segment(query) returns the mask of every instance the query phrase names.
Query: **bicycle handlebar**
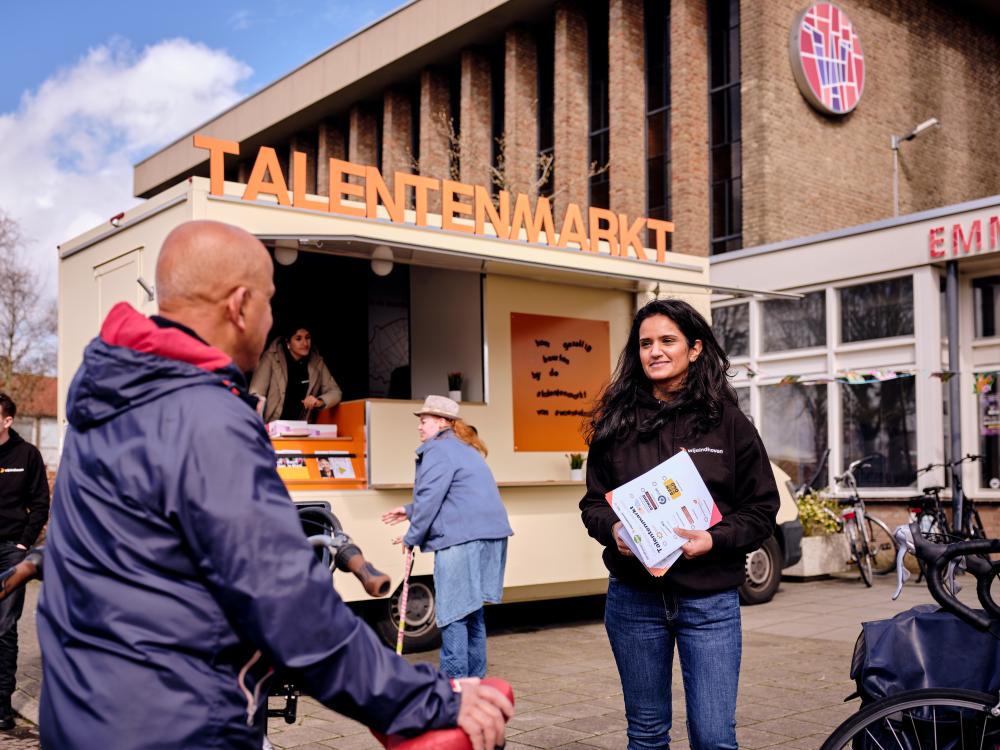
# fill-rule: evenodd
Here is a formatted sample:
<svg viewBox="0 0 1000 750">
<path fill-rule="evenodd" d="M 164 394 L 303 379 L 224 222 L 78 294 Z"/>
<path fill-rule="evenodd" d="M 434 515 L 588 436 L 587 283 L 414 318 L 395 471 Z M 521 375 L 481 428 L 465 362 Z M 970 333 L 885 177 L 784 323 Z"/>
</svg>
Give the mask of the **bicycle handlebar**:
<svg viewBox="0 0 1000 750">
<path fill-rule="evenodd" d="M 966 454 L 964 457 L 950 461 L 939 463 L 931 463 L 916 470 L 917 476 L 930 471 L 936 468 L 950 468 L 966 462 L 974 462 L 984 457 L 979 454 Z"/>
<path fill-rule="evenodd" d="M 993 577 L 1000 571 L 1000 564 L 990 562 L 983 558 L 968 557 L 974 555 L 983 555 L 1000 552 L 1000 539 L 980 539 L 944 544 L 933 543 L 923 537 L 915 523 L 910 528 L 916 555 L 929 564 L 927 580 L 929 590 L 936 601 L 944 608 L 954 613 L 961 619 L 981 630 L 1000 630 L 1000 624 L 995 618 L 1000 617 L 1000 606 L 993 598 L 990 590 Z M 986 612 L 972 609 L 958 600 L 954 594 L 947 590 L 943 582 L 943 572 L 948 563 L 958 557 L 965 557 L 971 562 L 967 569 L 977 578 L 977 595 Z"/>
<path fill-rule="evenodd" d="M 339 570 L 354 574 L 370 596 L 377 598 L 386 596 L 389 592 L 391 587 L 391 577 L 379 571 L 365 559 L 360 549 L 342 532 L 336 532 L 333 536 L 325 534 L 311 536 L 307 539 L 312 546 L 329 549 L 333 558 L 334 566 Z"/>
<path fill-rule="evenodd" d="M 472 750 L 472 744 L 464 730 L 457 728 L 433 730 L 413 738 L 404 738 L 396 735 L 386 736 L 372 730 L 372 735 L 388 750 Z M 491 687 L 497 690 L 513 703 L 514 697 L 512 687 L 505 681 L 497 678 L 487 677 L 481 680 L 481 684 Z"/>
</svg>

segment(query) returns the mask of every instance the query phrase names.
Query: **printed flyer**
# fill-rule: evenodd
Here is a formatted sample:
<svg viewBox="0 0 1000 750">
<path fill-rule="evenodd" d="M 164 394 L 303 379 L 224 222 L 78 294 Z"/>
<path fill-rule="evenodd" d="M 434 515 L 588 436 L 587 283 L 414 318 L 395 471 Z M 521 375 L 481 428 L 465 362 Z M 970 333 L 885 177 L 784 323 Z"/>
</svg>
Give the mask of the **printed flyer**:
<svg viewBox="0 0 1000 750">
<path fill-rule="evenodd" d="M 706 530 L 720 521 L 721 516 L 702 478 L 689 455 L 682 451 L 649 471 L 606 494 L 606 499 L 622 522 L 620 536 L 646 568 L 655 576 L 662 576 L 681 555 L 681 548 L 688 540 L 675 533 L 674 529 L 678 527 L 691 530 Z"/>
</svg>

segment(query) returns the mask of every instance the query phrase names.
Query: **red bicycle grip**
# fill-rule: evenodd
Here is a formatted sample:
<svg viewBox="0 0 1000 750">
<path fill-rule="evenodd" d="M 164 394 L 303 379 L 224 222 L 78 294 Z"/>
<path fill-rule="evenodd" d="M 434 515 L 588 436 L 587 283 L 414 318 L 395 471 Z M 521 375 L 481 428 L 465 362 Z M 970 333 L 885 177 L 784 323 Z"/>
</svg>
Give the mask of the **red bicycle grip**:
<svg viewBox="0 0 1000 750">
<path fill-rule="evenodd" d="M 455 728 L 432 730 L 416 737 L 406 738 L 396 735 L 387 736 L 373 731 L 373 734 L 386 750 L 472 750 L 472 745 L 467 734 L 461 728 Z M 486 677 L 482 679 L 481 684 L 489 686 L 495 689 L 510 700 L 513 705 L 514 699 L 513 691 L 509 683 L 499 678 Z"/>
</svg>

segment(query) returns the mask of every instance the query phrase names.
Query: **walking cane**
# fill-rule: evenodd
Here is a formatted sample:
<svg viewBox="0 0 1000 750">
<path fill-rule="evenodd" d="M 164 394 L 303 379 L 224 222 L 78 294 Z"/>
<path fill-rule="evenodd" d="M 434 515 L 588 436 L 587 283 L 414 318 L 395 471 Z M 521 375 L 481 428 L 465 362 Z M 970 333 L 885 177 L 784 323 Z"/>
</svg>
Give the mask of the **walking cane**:
<svg viewBox="0 0 1000 750">
<path fill-rule="evenodd" d="M 401 655 L 403 651 L 404 634 L 406 617 L 409 582 L 409 578 L 413 560 L 413 548 L 403 544 L 404 562 L 404 570 L 401 593 L 399 603 L 399 620 L 396 649 L 396 653 Z"/>
</svg>

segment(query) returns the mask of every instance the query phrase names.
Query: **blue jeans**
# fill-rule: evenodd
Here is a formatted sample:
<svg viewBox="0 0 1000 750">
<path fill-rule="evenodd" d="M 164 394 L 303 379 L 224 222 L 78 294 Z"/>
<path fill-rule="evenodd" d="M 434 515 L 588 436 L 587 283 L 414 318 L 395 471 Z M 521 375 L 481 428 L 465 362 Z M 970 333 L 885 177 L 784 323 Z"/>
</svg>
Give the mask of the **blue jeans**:
<svg viewBox="0 0 1000 750">
<path fill-rule="evenodd" d="M 440 654 L 440 671 L 453 678 L 470 677 L 484 677 L 486 673 L 486 634 L 483 607 L 462 618 L 441 627 L 442 643 Z"/>
<path fill-rule="evenodd" d="M 675 642 L 680 657 L 687 712 L 688 736 L 692 750 L 732 750 L 736 749 L 735 717 L 742 639 L 738 596 L 735 589 L 699 597 L 688 597 L 633 588 L 611 576 L 607 595 L 605 623 L 623 687 L 629 738 L 628 750 L 665 750 L 669 748 L 672 719 L 671 675 Z"/>
<path fill-rule="evenodd" d="M 0 602 L 0 702 L 9 700 L 15 689 L 18 649 L 18 621 L 22 613 L 25 597 L 25 589 L 21 587 L 13 593 Z M 26 551 L 17 548 L 16 543 L 3 541 L 0 545 L 0 573 L 22 561 L 26 555 Z"/>
</svg>

